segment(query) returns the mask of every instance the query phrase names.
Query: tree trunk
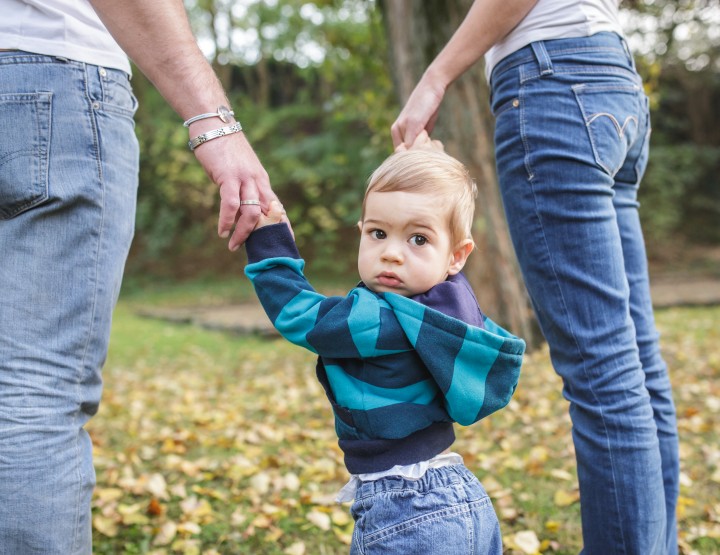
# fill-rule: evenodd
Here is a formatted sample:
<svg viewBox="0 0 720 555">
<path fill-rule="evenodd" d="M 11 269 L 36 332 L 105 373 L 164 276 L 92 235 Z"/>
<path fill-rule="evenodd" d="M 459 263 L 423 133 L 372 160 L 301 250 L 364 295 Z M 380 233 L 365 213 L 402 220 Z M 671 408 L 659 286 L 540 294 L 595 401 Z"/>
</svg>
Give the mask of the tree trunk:
<svg viewBox="0 0 720 555">
<path fill-rule="evenodd" d="M 476 292 L 482 308 L 491 318 L 525 339 L 529 347 L 537 345 L 541 339 L 520 274 L 506 225 L 495 172 L 493 141 L 493 122 L 489 107 L 489 91 L 482 62 L 478 62 L 447 90 L 433 136 L 443 141 L 448 153 L 455 156 L 465 164 L 476 181 L 478 188 L 475 223 L 473 232 L 477 247 L 475 254 L 469 258 L 466 273 Z M 380 5 L 389 39 L 393 76 L 401 103 L 405 102 L 427 66 L 447 42 L 466 14 L 471 4 L 472 0 L 383 0 Z"/>
</svg>

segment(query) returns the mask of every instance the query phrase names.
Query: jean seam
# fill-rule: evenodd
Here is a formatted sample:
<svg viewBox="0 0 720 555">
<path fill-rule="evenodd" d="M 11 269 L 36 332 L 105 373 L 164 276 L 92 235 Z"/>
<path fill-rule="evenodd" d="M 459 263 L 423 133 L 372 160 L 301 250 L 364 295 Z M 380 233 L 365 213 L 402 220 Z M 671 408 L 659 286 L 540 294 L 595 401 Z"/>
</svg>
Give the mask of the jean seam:
<svg viewBox="0 0 720 555">
<path fill-rule="evenodd" d="M 364 538 L 368 540 L 364 542 L 364 544 L 369 546 L 383 540 L 393 536 L 400 532 L 443 517 L 450 516 L 461 518 L 471 513 L 476 507 L 479 508 L 486 505 L 490 502 L 489 497 L 485 497 L 480 499 L 472 501 L 463 501 L 448 507 L 440 508 L 428 514 L 419 515 L 415 517 L 396 524 L 390 527 L 373 532 L 369 534 L 364 534 Z"/>
<path fill-rule="evenodd" d="M 569 316 L 567 305 L 552 253 L 547 243 L 545 228 L 534 186 L 536 181 L 530 161 L 530 151 L 527 139 L 526 126 L 524 114 L 526 86 L 522 81 L 523 67 L 520 67 L 521 84 L 519 88 L 520 106 L 520 133 L 525 151 L 525 167 L 528 174 L 528 180 L 533 200 L 535 214 L 541 233 L 543 247 L 550 263 L 554 280 L 562 306 L 563 319 L 568 323 L 568 328 L 571 334 L 573 343 L 582 363 L 582 370 L 585 380 L 594 399 L 598 399 L 588 375 L 587 364 L 583 356 L 574 330 L 572 326 L 572 320 Z M 609 435 L 602 407 L 596 403 L 599 408 L 604 432 L 605 441 L 607 444 Z M 617 489 L 615 465 L 608 445 L 608 451 L 611 461 L 611 472 L 614 488 Z M 624 534 L 621 529 L 621 536 L 624 550 Z M 620 514 L 620 509 L 616 505 L 615 510 Z M 616 504 L 618 503 L 618 496 L 614 495 Z"/>
<path fill-rule="evenodd" d="M 90 93 L 88 66 L 84 65 L 84 79 L 85 93 L 88 104 L 88 113 L 93 139 L 93 155 L 97 164 L 98 190 L 100 197 L 100 221 L 97 232 L 92 281 L 93 281 L 93 297 L 91 301 L 92 306 L 88 318 L 87 334 L 77 374 L 76 395 L 77 408 L 74 412 L 74 418 L 77 428 L 81 427 L 82 391 L 82 378 L 86 371 L 87 359 L 95 327 L 100 267 L 100 248 L 104 231 L 105 211 L 105 191 L 102 167 L 102 159 L 97 118 L 96 112 L 93 108 L 93 99 Z M 84 480 L 82 465 L 81 437 L 79 433 L 75 440 L 75 451 L 78 464 L 77 473 L 78 479 L 75 532 L 74 546 L 82 546 L 82 539 L 80 533 L 80 520 L 82 516 L 82 506 L 81 499 Z"/>
<path fill-rule="evenodd" d="M 622 513 L 618 505 L 619 499 L 617 492 L 616 467 L 612 450 L 609 445 L 609 434 L 602 405 L 598 402 L 598 398 L 588 373 L 587 364 L 578 343 L 575 331 L 572 325 L 572 320 L 568 316 L 567 305 L 561 284 L 562 283 L 557 273 L 553 257 L 545 239 L 545 231 L 540 213 L 536 196 L 533 188 L 533 198 L 535 206 L 535 211 L 541 231 L 544 247 L 550 261 L 553 275 L 562 306 L 563 319 L 569 324 L 568 328 L 571 334 L 576 351 L 581 361 L 582 371 L 588 388 L 596 402 L 599 411 L 604 433 L 604 437 L 610 462 L 610 473 L 612 477 L 613 489 L 613 496 L 616 505 L 615 510 L 618 515 Z M 625 543 L 625 533 L 621 522 L 619 538 L 623 545 L 623 552 L 626 552 Z"/>
</svg>

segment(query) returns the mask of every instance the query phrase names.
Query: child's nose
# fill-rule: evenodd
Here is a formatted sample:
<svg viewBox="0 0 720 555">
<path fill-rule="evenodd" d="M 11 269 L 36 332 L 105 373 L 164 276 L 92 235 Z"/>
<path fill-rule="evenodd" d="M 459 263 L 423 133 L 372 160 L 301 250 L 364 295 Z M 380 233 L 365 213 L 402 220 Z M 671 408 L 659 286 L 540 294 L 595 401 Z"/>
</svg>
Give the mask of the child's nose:
<svg viewBox="0 0 720 555">
<path fill-rule="evenodd" d="M 383 250 L 382 257 L 384 261 L 398 262 L 402 261 L 402 252 L 401 248 L 397 245 L 391 242 L 387 242 Z"/>
</svg>

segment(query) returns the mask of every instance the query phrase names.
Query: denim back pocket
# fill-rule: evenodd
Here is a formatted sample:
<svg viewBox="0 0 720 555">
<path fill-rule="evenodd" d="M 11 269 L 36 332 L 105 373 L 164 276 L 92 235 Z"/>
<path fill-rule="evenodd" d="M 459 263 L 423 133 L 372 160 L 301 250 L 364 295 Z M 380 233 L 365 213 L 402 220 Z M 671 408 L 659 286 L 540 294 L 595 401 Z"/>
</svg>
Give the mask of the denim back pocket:
<svg viewBox="0 0 720 555">
<path fill-rule="evenodd" d="M 9 219 L 48 200 L 48 173 L 52 96 L 50 92 L 4 94 L 0 95 L 0 219 Z"/>
<path fill-rule="evenodd" d="M 596 163 L 611 176 L 615 176 L 623 165 L 630 149 L 638 138 L 639 134 L 641 112 L 640 107 L 640 88 L 635 85 L 607 84 L 582 84 L 573 86 L 573 90 L 583 116 Z"/>
</svg>

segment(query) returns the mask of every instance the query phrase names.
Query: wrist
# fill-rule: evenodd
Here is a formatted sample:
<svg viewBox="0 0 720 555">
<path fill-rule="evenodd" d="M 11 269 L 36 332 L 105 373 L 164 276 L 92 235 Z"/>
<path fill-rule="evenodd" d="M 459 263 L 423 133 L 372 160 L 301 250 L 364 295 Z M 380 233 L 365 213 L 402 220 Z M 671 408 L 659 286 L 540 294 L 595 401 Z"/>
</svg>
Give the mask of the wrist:
<svg viewBox="0 0 720 555">
<path fill-rule="evenodd" d="M 422 75 L 421 79 L 428 88 L 443 96 L 453 80 L 453 79 L 439 67 L 434 64 L 431 64 Z"/>
</svg>

